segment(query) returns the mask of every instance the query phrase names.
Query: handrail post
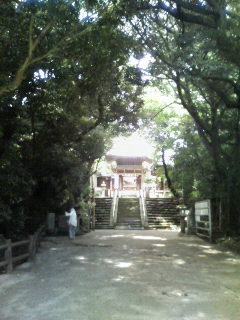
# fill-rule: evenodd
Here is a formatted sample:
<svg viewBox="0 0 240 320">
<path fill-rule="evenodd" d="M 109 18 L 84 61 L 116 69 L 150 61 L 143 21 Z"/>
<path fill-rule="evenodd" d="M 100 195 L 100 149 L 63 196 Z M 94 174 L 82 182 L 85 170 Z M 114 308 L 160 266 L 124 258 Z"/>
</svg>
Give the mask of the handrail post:
<svg viewBox="0 0 240 320">
<path fill-rule="evenodd" d="M 114 217 L 115 203 L 115 192 L 114 192 L 112 200 L 110 215 L 110 224 L 109 222 L 110 226 L 113 226 L 114 221 Z"/>
<path fill-rule="evenodd" d="M 117 211 L 118 199 L 118 191 L 115 190 L 112 202 L 111 212 L 110 219 L 110 226 L 115 226 L 116 222 Z"/>
<path fill-rule="evenodd" d="M 142 198 L 143 202 L 143 204 L 145 219 L 145 227 L 148 227 L 148 218 L 147 214 L 146 201 L 144 197 Z"/>
<path fill-rule="evenodd" d="M 7 272 L 11 272 L 13 269 L 12 251 L 12 241 L 13 240 L 10 239 L 6 240 L 7 249 L 5 251 L 5 260 L 6 260 L 8 264 L 7 265 Z"/>
<path fill-rule="evenodd" d="M 140 193 L 139 202 L 140 206 L 140 210 L 141 214 L 142 224 L 144 228 L 148 227 L 147 214 L 145 201 L 144 194 L 144 193 L 141 189 Z"/>
<path fill-rule="evenodd" d="M 119 196 L 119 192 L 117 191 L 115 202 L 114 218 L 114 222 L 113 220 L 114 226 L 116 226 L 117 221 L 118 207 Z"/>
<path fill-rule="evenodd" d="M 91 226 L 93 231 L 95 230 L 96 214 L 96 210 L 95 212 L 96 208 L 96 202 L 95 197 L 92 203 L 92 212 L 91 217 L 92 221 L 91 219 L 92 224 Z"/>
<path fill-rule="evenodd" d="M 140 213 L 141 218 L 142 226 L 145 227 L 145 220 L 144 213 L 143 204 L 141 190 L 139 193 L 139 199 Z"/>
<path fill-rule="evenodd" d="M 144 227 L 144 221 L 143 212 L 142 203 L 141 196 L 139 193 L 139 200 L 140 214 L 142 226 Z"/>
</svg>

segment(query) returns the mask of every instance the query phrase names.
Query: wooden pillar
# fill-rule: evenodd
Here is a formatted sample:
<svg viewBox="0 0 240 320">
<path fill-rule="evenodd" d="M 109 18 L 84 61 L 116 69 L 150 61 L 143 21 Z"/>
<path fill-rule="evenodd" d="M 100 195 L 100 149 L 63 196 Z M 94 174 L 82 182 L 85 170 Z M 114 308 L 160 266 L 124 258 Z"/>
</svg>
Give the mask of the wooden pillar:
<svg viewBox="0 0 240 320">
<path fill-rule="evenodd" d="M 119 190 L 123 190 L 123 176 L 121 175 L 119 175 Z"/>
<path fill-rule="evenodd" d="M 114 191 L 115 187 L 115 178 L 111 178 L 111 190 Z"/>
<path fill-rule="evenodd" d="M 137 190 L 141 190 L 142 184 L 142 180 L 141 182 L 142 178 L 141 180 L 141 175 L 139 175 L 136 180 L 137 184 Z"/>
</svg>

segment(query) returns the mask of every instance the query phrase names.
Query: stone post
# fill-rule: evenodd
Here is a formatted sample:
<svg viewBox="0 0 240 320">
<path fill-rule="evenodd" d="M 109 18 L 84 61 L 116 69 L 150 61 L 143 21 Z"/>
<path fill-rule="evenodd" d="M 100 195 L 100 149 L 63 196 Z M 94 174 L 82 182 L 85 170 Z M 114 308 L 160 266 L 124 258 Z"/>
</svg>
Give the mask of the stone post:
<svg viewBox="0 0 240 320">
<path fill-rule="evenodd" d="M 47 216 L 47 232 L 51 234 L 53 234 L 55 231 L 55 213 L 48 213 Z"/>
<path fill-rule="evenodd" d="M 11 272 L 13 269 L 12 251 L 12 243 L 11 239 L 6 240 L 6 242 L 8 246 L 5 252 L 5 260 L 6 260 L 8 264 L 7 265 L 7 272 Z"/>
<path fill-rule="evenodd" d="M 194 234 L 196 233 L 195 222 L 195 213 L 194 206 L 190 208 L 189 213 L 187 217 L 187 234 L 189 235 Z"/>
</svg>

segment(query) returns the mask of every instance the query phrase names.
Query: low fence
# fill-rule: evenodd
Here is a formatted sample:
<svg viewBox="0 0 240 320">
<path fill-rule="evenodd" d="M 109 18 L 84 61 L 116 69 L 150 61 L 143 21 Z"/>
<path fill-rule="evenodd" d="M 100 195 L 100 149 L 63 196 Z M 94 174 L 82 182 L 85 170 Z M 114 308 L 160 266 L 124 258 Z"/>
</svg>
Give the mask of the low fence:
<svg viewBox="0 0 240 320">
<path fill-rule="evenodd" d="M 0 245 L 0 251 L 5 250 L 4 256 L 4 260 L 0 262 L 0 267 L 6 267 L 7 271 L 8 272 L 12 272 L 14 263 L 27 259 L 34 260 L 37 250 L 40 245 L 40 242 L 42 237 L 42 233 L 44 229 L 44 226 L 41 226 L 34 234 L 34 235 L 29 236 L 29 239 L 16 242 L 12 242 L 12 240 L 10 239 L 6 240 L 6 244 Z M 22 253 L 19 255 L 13 255 L 13 249 L 19 247 L 24 247 L 22 246 L 27 246 L 26 253 Z"/>
</svg>

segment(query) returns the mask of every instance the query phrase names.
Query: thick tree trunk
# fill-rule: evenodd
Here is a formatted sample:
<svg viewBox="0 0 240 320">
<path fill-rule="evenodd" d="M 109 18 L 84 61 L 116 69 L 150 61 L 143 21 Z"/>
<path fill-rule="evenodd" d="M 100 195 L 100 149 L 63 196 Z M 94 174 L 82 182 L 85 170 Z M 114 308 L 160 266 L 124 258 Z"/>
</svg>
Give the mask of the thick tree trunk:
<svg viewBox="0 0 240 320">
<path fill-rule="evenodd" d="M 167 180 L 168 186 L 175 198 L 179 199 L 180 197 L 178 193 L 174 187 L 172 183 L 171 179 L 169 175 L 167 166 L 165 160 L 165 152 L 163 147 L 162 149 L 162 158 L 164 170 L 165 176 Z"/>
</svg>

